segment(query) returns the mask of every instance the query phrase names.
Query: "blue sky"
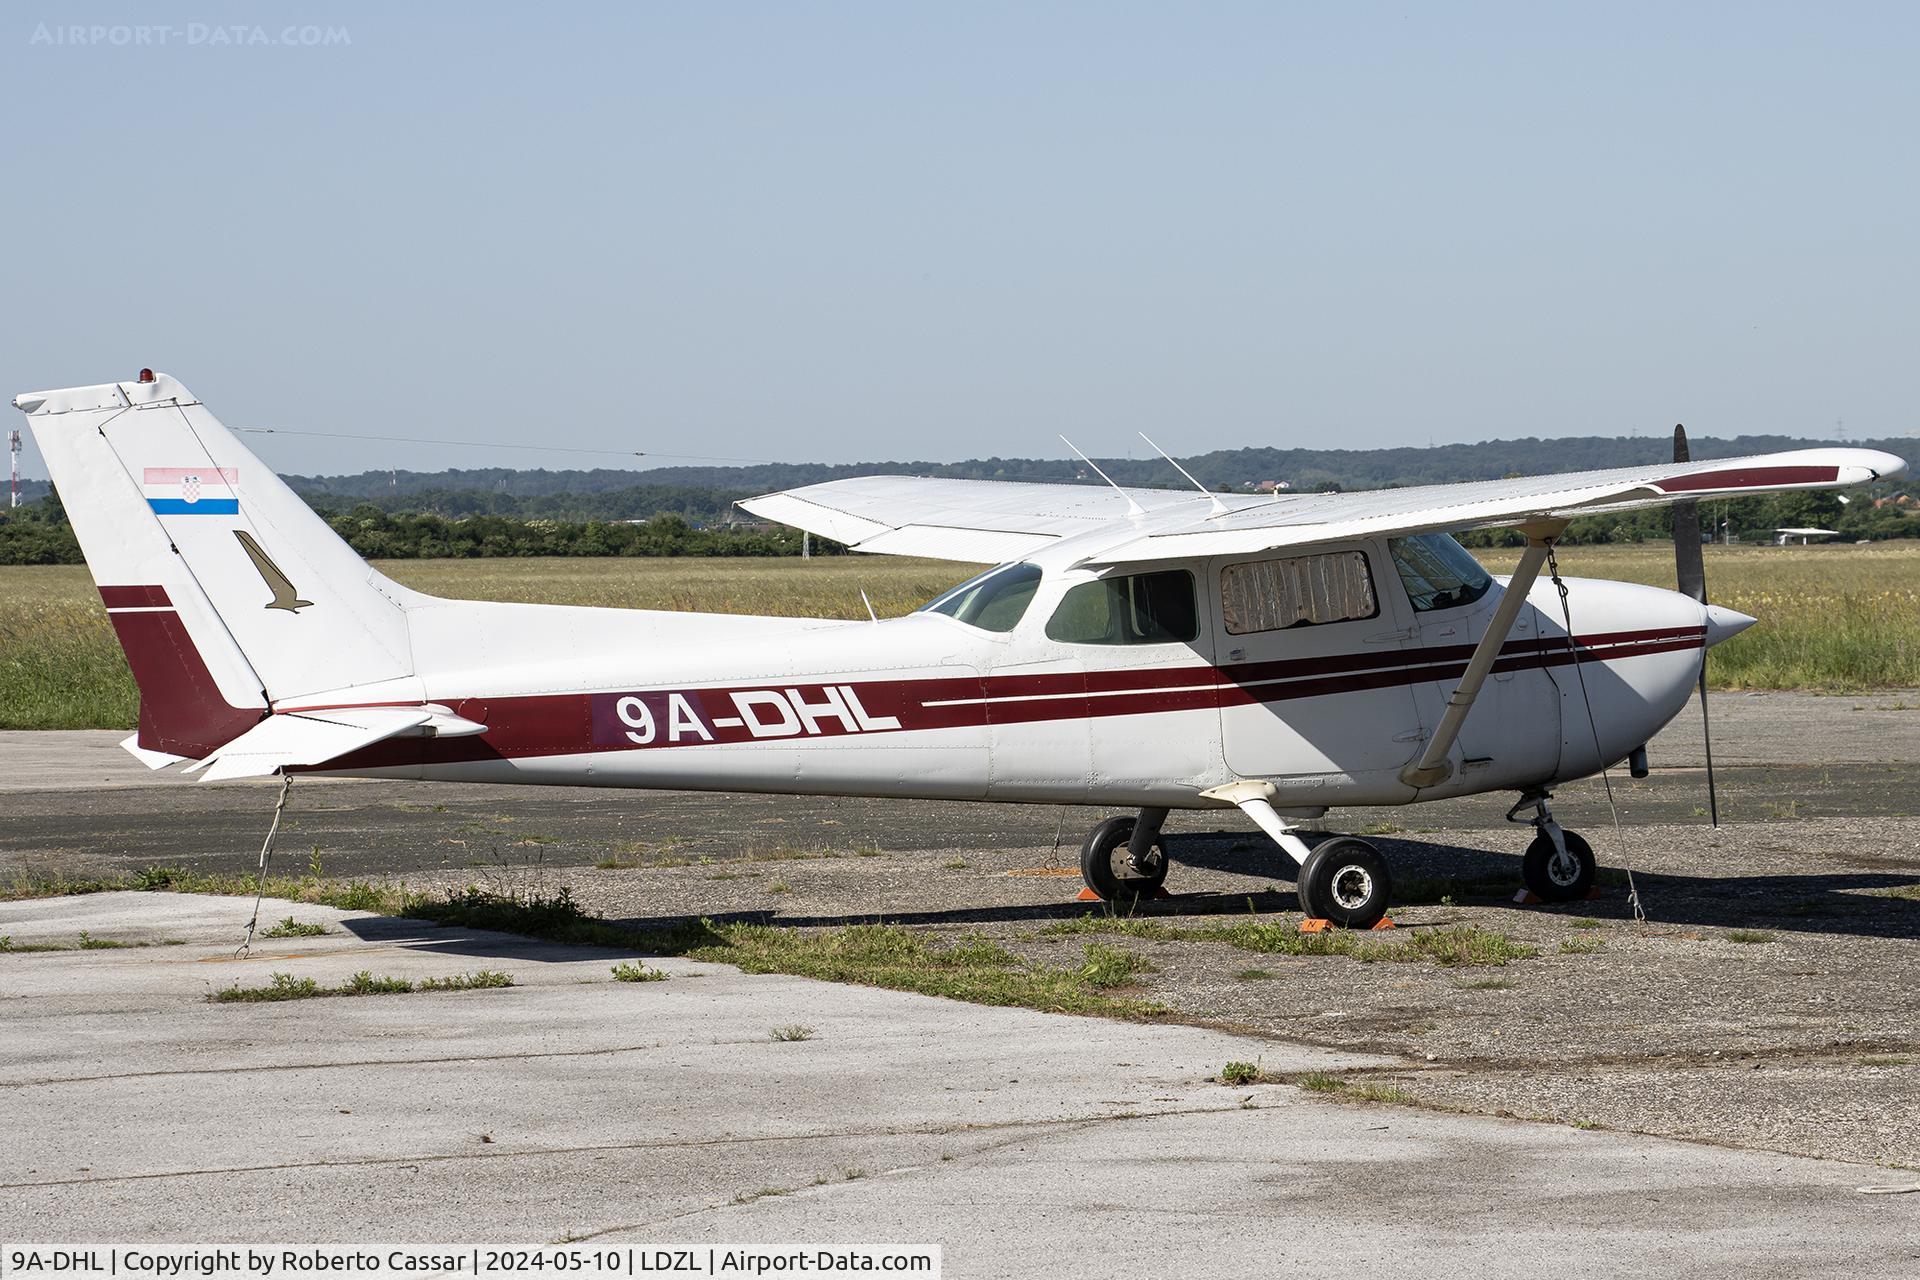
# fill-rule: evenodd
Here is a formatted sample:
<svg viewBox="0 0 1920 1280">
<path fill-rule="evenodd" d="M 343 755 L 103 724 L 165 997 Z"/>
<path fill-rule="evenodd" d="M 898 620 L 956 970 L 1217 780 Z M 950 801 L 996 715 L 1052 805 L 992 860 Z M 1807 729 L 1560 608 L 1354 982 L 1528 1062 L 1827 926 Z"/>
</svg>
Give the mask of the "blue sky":
<svg viewBox="0 0 1920 1280">
<path fill-rule="evenodd" d="M 13 392 L 131 376 L 143 364 L 175 373 L 231 425 L 543 445 L 522 453 L 283 437 L 258 446 L 276 468 L 304 472 L 460 465 L 619 465 L 618 451 L 791 460 L 1061 455 L 1060 430 L 1093 454 L 1140 452 L 1139 429 L 1180 453 L 1241 445 L 1394 445 L 1525 435 L 1654 432 L 1684 420 L 1695 433 L 1906 434 L 1920 390 L 1920 164 L 1920 7 L 1909 5 L 1092 4 L 174 5 L 25 5 L 8 9 L 0 105 L 9 187 L 0 282 L 0 380 Z M 114 25 L 169 27 L 165 42 L 115 44 Z M 344 30 L 347 41 L 303 46 L 300 26 Z"/>
</svg>

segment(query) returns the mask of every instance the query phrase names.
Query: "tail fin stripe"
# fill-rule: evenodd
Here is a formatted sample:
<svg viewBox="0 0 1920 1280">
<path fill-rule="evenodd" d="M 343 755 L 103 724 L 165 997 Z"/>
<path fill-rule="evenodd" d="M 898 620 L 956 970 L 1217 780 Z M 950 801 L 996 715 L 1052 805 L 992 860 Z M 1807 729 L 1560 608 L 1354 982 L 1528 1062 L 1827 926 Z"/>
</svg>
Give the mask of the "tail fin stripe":
<svg viewBox="0 0 1920 1280">
<path fill-rule="evenodd" d="M 172 603 L 165 589 L 156 585 L 140 585 L 136 586 L 103 586 L 99 588 L 103 602 L 108 609 L 166 606 L 170 608 Z"/>
</svg>

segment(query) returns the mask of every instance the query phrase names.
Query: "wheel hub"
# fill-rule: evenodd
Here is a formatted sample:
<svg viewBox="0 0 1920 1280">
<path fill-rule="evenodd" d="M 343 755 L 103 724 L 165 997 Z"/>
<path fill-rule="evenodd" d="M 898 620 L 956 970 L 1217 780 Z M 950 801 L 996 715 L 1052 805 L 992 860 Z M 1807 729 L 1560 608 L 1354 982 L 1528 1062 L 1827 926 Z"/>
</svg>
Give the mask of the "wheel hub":
<svg viewBox="0 0 1920 1280">
<path fill-rule="evenodd" d="M 1556 885 L 1563 887 L 1571 886 L 1578 881 L 1580 874 L 1580 863 L 1570 850 L 1557 850 L 1547 865 L 1548 875 Z"/>
<path fill-rule="evenodd" d="M 1337 869 L 1331 879 L 1331 895 L 1335 903 L 1344 910 L 1357 910 L 1364 906 L 1373 895 L 1374 887 L 1373 877 L 1365 868 L 1357 865 L 1347 865 Z"/>
</svg>

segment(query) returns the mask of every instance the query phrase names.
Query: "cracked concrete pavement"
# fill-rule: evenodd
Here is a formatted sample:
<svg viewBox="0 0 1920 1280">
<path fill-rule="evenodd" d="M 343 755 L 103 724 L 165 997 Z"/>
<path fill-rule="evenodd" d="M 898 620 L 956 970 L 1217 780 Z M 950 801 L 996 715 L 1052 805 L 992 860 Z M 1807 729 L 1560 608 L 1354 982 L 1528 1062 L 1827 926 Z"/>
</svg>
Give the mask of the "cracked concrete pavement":
<svg viewBox="0 0 1920 1280">
<path fill-rule="evenodd" d="M 1201 1028 L 1060 1017 L 658 958 L 668 981 L 616 984 L 607 972 L 616 954 L 269 900 L 264 915 L 327 923 L 325 937 L 262 941 L 245 960 L 232 954 L 248 899 L 124 893 L 0 904 L 0 930 L 21 945 L 90 936 L 152 945 L 0 955 L 1 1239 L 362 1240 L 937 1241 L 949 1275 L 1212 1276 L 1358 1267 L 1395 1272 L 1460 1267 L 1488 1277 L 1537 1276 L 1541 1257 L 1574 1274 L 1911 1275 L 1920 1265 L 1919 1196 L 1861 1194 L 1890 1175 L 1869 1167 L 1494 1118 L 1332 1102 L 1283 1084 L 1229 1088 L 1212 1079 L 1226 1060 L 1258 1060 L 1271 1072 L 1364 1070 L 1383 1059 Z M 209 1004 L 207 991 L 283 971 L 335 982 L 360 969 L 419 978 L 485 967 L 511 973 L 512 989 L 256 1004 Z M 807 1025 L 810 1039 L 776 1042 L 772 1027 Z"/>
</svg>

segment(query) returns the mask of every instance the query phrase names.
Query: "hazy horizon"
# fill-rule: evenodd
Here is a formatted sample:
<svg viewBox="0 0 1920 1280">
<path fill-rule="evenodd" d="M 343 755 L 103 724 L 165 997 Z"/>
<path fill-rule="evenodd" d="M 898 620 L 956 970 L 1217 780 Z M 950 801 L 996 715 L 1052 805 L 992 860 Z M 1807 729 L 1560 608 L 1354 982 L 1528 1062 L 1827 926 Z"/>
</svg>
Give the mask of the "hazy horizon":
<svg viewBox="0 0 1920 1280">
<path fill-rule="evenodd" d="M 1916 428 L 1916 170 L 1904 157 L 1919 103 L 1920 10 L 1896 4 L 1623 6 L 1580 12 L 1483 3 L 1410 13 L 1382 5 L 726 6 L 571 4 L 536 12 L 451 6 L 129 5 L 15 10 L 0 35 L 17 43 L 1 92 L 13 186 L 0 351 L 6 394 L 163 372 L 179 377 L 230 426 L 469 441 L 456 448 L 283 435 L 246 438 L 275 469 L 309 475 L 464 467 L 617 467 L 636 448 L 658 464 L 1065 457 L 1057 431 L 1094 456 L 1148 456 L 1139 429 L 1181 456 L 1239 447 L 1390 447 L 1541 436 L 1664 434 L 1903 438 Z M 29 442 L 24 473 L 46 475 Z"/>
</svg>

